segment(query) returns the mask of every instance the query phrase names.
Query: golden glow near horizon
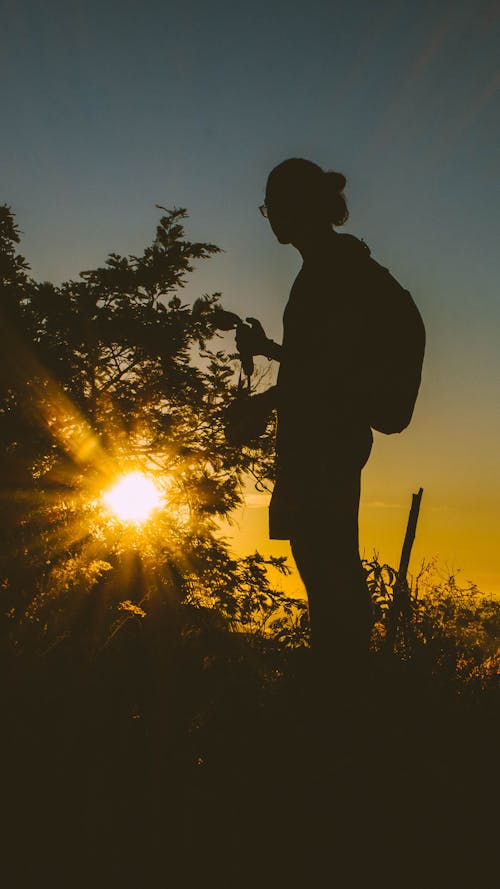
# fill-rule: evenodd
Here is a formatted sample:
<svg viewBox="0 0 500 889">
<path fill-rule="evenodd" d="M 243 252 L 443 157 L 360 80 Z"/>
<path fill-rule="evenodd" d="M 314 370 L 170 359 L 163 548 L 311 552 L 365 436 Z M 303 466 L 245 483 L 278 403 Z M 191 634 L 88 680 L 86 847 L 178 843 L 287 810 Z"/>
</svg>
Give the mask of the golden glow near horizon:
<svg viewBox="0 0 500 889">
<path fill-rule="evenodd" d="M 162 505 L 163 501 L 162 493 L 151 477 L 139 471 L 134 471 L 122 477 L 103 495 L 102 500 L 109 511 L 123 522 L 129 522 L 138 525 L 144 523 L 150 518 L 152 513 Z"/>
</svg>

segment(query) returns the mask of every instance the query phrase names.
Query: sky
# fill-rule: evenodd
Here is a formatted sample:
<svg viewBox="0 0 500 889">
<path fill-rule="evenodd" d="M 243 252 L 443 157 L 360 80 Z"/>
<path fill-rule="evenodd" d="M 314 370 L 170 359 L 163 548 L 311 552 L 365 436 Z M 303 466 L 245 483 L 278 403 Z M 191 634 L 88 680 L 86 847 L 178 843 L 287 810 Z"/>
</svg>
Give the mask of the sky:
<svg viewBox="0 0 500 889">
<path fill-rule="evenodd" d="M 186 303 L 205 292 L 222 291 L 225 308 L 260 319 L 270 337 L 281 341 L 283 308 L 302 260 L 293 247 L 278 245 L 259 211 L 269 170 L 286 157 L 301 156 L 346 174 L 350 217 L 345 230 L 365 239 L 374 254 L 412 293 L 426 323 L 428 343 L 421 391 L 411 426 L 399 436 L 376 435 L 373 453 L 364 472 L 360 518 L 362 553 L 397 564 L 413 491 L 424 490 L 411 570 L 416 571 L 422 559 L 437 557 L 440 570 L 500 596 L 500 351 L 498 170 L 500 4 L 465 0 L 430 2 L 257 0 L 253 3 L 126 0 L 43 2 L 2 0 L 0 202 L 11 204 L 23 233 L 22 249 L 36 278 L 59 282 L 102 263 L 109 252 L 136 253 L 152 240 L 159 215 L 154 203 L 188 209 L 187 237 L 218 244 L 225 251 L 197 267 L 185 290 Z M 237 550 L 289 554 L 288 543 L 267 540 L 267 497 L 249 488 L 246 503 L 227 532 Z M 301 592 L 297 576 L 288 583 Z M 276 364 L 268 369 L 273 383 Z"/>
</svg>

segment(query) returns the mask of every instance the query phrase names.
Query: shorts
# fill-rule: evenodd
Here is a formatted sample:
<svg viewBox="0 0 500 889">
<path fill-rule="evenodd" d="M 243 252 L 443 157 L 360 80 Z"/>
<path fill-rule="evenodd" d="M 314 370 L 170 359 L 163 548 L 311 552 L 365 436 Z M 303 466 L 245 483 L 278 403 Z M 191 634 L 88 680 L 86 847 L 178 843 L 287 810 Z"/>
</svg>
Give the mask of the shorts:
<svg viewBox="0 0 500 889">
<path fill-rule="evenodd" d="M 269 507 L 269 539 L 288 540 L 302 534 L 309 528 L 315 530 L 315 534 L 322 528 L 342 523 L 343 516 L 352 511 L 353 495 L 359 505 L 359 494 L 361 470 L 368 460 L 372 448 L 373 438 L 369 429 L 369 439 L 366 435 L 362 447 L 352 447 L 340 454 L 330 454 L 327 460 L 304 459 L 304 467 L 294 472 L 279 469 Z"/>
</svg>

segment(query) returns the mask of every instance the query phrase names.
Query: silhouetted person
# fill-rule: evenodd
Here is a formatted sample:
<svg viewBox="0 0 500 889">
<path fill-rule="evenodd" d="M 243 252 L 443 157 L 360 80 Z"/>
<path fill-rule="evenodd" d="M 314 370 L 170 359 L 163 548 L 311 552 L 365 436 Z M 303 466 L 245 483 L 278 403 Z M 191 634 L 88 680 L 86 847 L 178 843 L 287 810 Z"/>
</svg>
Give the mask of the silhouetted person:
<svg viewBox="0 0 500 889">
<path fill-rule="evenodd" d="M 269 530 L 271 539 L 289 539 L 294 558 L 307 591 L 311 626 L 311 645 L 319 671 L 329 685 L 337 679 L 340 691 L 365 668 L 372 617 L 370 598 L 360 561 L 358 538 L 358 516 L 361 471 L 370 454 L 373 438 L 362 395 L 369 370 L 362 336 L 366 294 L 357 281 L 357 271 L 368 249 L 353 236 L 337 234 L 334 227 L 346 222 L 348 214 L 343 192 L 347 180 L 338 172 L 326 172 L 310 161 L 292 158 L 278 165 L 268 177 L 263 212 L 280 244 L 293 244 L 304 260 L 293 285 L 283 316 L 283 346 L 269 340 L 259 322 L 252 318 L 236 340 L 240 349 L 280 361 L 277 385 L 263 395 L 277 407 L 278 421 L 276 449 L 277 477 L 269 509 Z"/>
</svg>

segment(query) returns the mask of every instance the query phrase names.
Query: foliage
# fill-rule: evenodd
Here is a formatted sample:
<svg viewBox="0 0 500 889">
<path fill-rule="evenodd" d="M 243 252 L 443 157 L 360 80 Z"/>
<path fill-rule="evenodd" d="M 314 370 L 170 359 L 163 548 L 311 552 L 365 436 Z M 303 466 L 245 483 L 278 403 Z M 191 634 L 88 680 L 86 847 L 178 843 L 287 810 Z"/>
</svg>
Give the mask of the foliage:
<svg viewBox="0 0 500 889">
<path fill-rule="evenodd" d="M 485 595 L 473 584 L 460 585 L 456 576 L 440 572 L 435 560 L 423 564 L 408 591 L 407 607 L 400 616 L 395 642 L 396 654 L 414 667 L 459 688 L 497 688 L 500 675 L 500 600 Z M 374 609 L 374 628 L 372 642 L 373 652 L 382 653 L 387 648 L 388 624 L 394 604 L 394 591 L 397 580 L 397 571 L 386 564 L 381 565 L 376 555 L 371 562 L 365 561 L 365 567 Z"/>
<path fill-rule="evenodd" d="M 164 212 L 153 243 L 139 256 L 110 255 L 103 267 L 87 271 L 58 287 L 30 279 L 26 260 L 15 251 L 20 236 L 9 207 L 0 208 L 0 306 L 3 338 L 1 359 L 0 422 L 2 491 L 6 528 L 0 571 L 3 598 L 1 612 L 6 638 L 43 649 L 73 633 L 84 634 L 90 648 L 101 645 L 137 610 L 154 611 L 161 601 L 173 612 L 182 601 L 218 607 L 231 627 L 262 625 L 260 602 L 269 597 L 281 608 L 284 599 L 265 579 L 268 564 L 286 573 L 284 560 L 265 560 L 258 555 L 236 560 L 218 531 L 217 519 L 226 518 L 241 501 L 243 480 L 249 474 L 262 479 L 271 475 L 272 421 L 259 449 L 229 445 L 224 434 L 224 410 L 236 394 L 235 356 L 206 346 L 215 335 L 214 310 L 220 307 L 219 294 L 203 295 L 188 307 L 179 296 L 194 262 L 218 253 L 217 246 L 185 240 L 182 209 Z M 164 494 L 165 507 L 143 531 L 123 525 L 102 509 L 101 492 L 122 474 L 138 469 L 154 477 Z"/>
</svg>

